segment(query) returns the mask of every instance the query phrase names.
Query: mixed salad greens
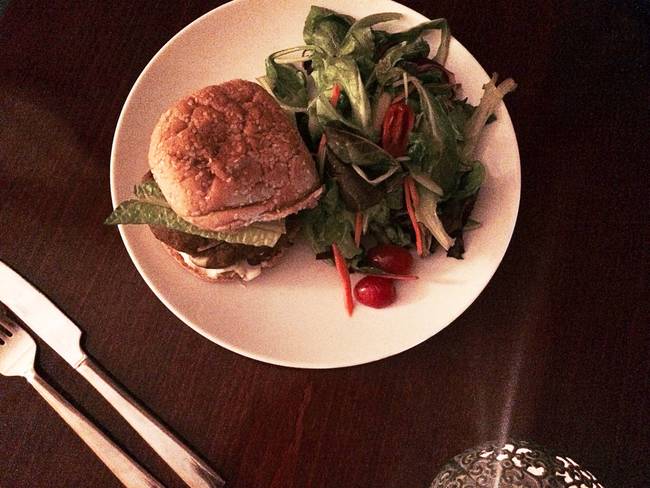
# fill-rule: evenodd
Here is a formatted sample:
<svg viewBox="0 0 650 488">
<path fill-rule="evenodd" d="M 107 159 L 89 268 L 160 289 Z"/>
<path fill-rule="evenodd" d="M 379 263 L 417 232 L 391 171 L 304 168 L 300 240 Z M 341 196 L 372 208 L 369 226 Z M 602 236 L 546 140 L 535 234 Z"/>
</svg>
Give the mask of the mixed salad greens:
<svg viewBox="0 0 650 488">
<path fill-rule="evenodd" d="M 399 20 L 402 16 L 397 13 L 379 13 L 358 19 L 313 5 L 304 24 L 303 35 L 305 44 L 273 53 L 266 59 L 266 75 L 257 79 L 295 119 L 306 143 L 315 155 L 326 191 L 318 206 L 301 214 L 303 229 L 318 258 L 334 259 L 340 271 L 383 272 L 367 264 L 367 251 L 378 244 L 390 243 L 402 247 L 416 247 L 418 256 L 425 257 L 441 246 L 450 257 L 462 259 L 464 251 L 463 232 L 478 225 L 470 216 L 485 175 L 485 167 L 473 155 L 483 127 L 490 122 L 503 96 L 517 87 L 511 78 L 497 85 L 496 75 L 486 84 L 480 104 L 476 108 L 458 96 L 460 86 L 445 65 L 449 53 L 450 31 L 446 19 L 432 20 L 398 33 L 376 29 L 377 25 Z M 440 30 L 440 42 L 434 54 L 423 35 L 432 30 Z"/>
</svg>

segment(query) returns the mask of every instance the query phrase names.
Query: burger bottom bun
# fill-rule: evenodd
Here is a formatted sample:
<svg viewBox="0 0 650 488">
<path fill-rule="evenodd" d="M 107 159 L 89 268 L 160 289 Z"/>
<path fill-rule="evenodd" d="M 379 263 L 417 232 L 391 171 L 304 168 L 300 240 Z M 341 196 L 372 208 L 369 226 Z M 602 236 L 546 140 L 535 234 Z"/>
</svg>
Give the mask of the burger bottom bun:
<svg viewBox="0 0 650 488">
<path fill-rule="evenodd" d="M 204 281 L 212 283 L 222 282 L 237 281 L 245 282 L 235 271 L 229 271 L 222 273 L 215 277 L 209 276 L 207 270 L 198 266 L 191 266 L 184 260 L 182 255 L 178 251 L 164 243 L 161 243 L 167 251 L 174 259 L 178 263 L 186 270 L 187 270 Z M 278 253 L 273 256 L 268 260 L 262 262 L 260 265 L 262 269 L 274 266 L 277 262 L 279 257 L 283 254 L 283 250 L 279 250 Z"/>
</svg>

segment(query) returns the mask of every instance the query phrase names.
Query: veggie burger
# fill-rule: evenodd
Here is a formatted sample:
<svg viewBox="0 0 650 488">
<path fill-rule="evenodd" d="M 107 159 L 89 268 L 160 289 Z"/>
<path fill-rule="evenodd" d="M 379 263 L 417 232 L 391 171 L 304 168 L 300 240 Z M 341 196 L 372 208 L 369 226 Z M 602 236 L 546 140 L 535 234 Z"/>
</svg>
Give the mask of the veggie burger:
<svg viewBox="0 0 650 488">
<path fill-rule="evenodd" d="M 152 133 L 148 157 L 150 171 L 134 191 L 134 198 L 120 204 L 106 221 L 107 224 L 148 224 L 155 237 L 160 240 L 179 263 L 202 278 L 211 281 L 238 279 L 246 281 L 254 278 L 290 245 L 297 231 L 297 225 L 291 217 L 300 210 L 314 207 L 323 190 L 314 162 L 299 133 L 277 102 L 258 84 L 241 80 L 232 80 L 219 85 L 206 87 L 181 99 L 162 115 Z"/>
</svg>

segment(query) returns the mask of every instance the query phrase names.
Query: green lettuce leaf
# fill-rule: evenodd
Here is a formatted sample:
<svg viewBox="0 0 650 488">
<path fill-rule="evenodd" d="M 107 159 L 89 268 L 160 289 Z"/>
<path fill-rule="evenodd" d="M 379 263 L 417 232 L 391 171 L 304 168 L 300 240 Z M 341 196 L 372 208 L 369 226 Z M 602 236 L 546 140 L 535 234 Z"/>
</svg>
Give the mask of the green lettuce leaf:
<svg viewBox="0 0 650 488">
<path fill-rule="evenodd" d="M 357 125 L 344 116 L 331 105 L 330 101 L 325 94 L 320 94 L 317 99 L 313 107 L 316 114 L 315 118 L 318 122 L 318 124 L 314 124 L 314 127 L 309 129 L 313 137 L 319 138 L 323 131 L 323 127 L 332 122 L 337 122 L 361 133 L 364 133 L 363 128 Z"/>
<path fill-rule="evenodd" d="M 328 9 L 316 6 L 312 6 L 306 19 L 303 29 L 303 37 L 306 44 L 315 45 L 324 51 L 327 55 L 332 56 L 336 55 L 350 27 L 354 22 L 353 18 L 338 13 Z"/>
<path fill-rule="evenodd" d="M 281 235 L 287 232 L 284 219 L 270 222 L 258 222 L 239 230 L 233 231 L 211 231 L 200 228 L 184 220 L 171 209 L 157 183 L 153 180 L 149 180 L 134 187 L 134 194 L 136 199 L 128 200 L 120 204 L 105 221 L 106 225 L 129 224 L 145 224 L 166 227 L 173 230 L 236 244 L 244 244 L 254 246 L 275 246 Z"/>
<path fill-rule="evenodd" d="M 401 168 L 399 163 L 386 151 L 368 139 L 346 130 L 328 126 L 325 130 L 328 146 L 333 153 L 342 161 L 353 166 L 355 171 L 366 181 L 375 186 L 388 178 Z"/>
<path fill-rule="evenodd" d="M 305 74 L 290 64 L 280 64 L 276 63 L 274 54 L 266 58 L 266 78 L 273 91 L 276 98 L 284 104 L 293 107 L 306 109 L 308 103 L 307 82 Z"/>
<path fill-rule="evenodd" d="M 134 194 L 137 200 L 148 202 L 159 205 L 169 207 L 169 206 L 158 184 L 152 179 L 135 186 L 134 189 Z"/>
<path fill-rule="evenodd" d="M 182 232 L 236 244 L 242 244 L 254 246 L 264 246 L 273 247 L 284 232 L 284 223 L 265 223 L 253 224 L 242 229 L 231 231 L 211 231 L 200 228 L 182 219 L 169 207 L 138 200 L 129 200 L 120 204 L 106 220 L 105 224 L 111 225 L 120 224 L 145 224 L 165 227 Z"/>
<path fill-rule="evenodd" d="M 334 84 L 338 84 L 348 97 L 352 113 L 353 124 L 361 128 L 364 134 L 371 136 L 372 130 L 372 111 L 368 95 L 365 88 L 359 69 L 353 58 L 346 57 L 329 57 L 324 59 L 323 69 L 313 72 L 316 85 L 320 91 L 331 88 Z M 321 105 L 317 106 L 321 109 Z"/>
<path fill-rule="evenodd" d="M 362 250 L 355 245 L 353 238 L 353 228 L 351 214 L 346 211 L 339 196 L 339 191 L 336 182 L 329 180 L 327 184 L 327 189 L 318 206 L 313 209 L 304 211 L 299 214 L 302 225 L 303 233 L 316 254 L 327 253 L 331 250 L 331 244 L 336 243 L 344 257 L 349 260 L 361 254 Z"/>
</svg>

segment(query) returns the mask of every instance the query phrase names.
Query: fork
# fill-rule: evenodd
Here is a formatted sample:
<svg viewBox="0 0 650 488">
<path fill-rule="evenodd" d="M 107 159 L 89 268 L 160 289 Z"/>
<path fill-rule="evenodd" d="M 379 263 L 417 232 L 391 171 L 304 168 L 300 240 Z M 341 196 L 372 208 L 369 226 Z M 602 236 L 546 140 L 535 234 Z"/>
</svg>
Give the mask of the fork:
<svg viewBox="0 0 650 488">
<path fill-rule="evenodd" d="M 135 461 L 125 453 L 103 433 L 88 419 L 66 400 L 35 371 L 36 344 L 32 337 L 20 326 L 0 312 L 0 374 L 7 376 L 23 376 L 57 413 L 77 434 L 104 463 L 115 476 L 128 488 L 163 488 L 163 486 Z"/>
</svg>

